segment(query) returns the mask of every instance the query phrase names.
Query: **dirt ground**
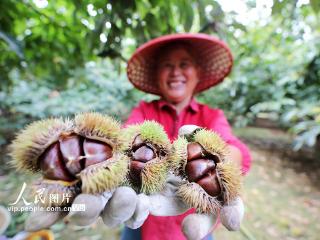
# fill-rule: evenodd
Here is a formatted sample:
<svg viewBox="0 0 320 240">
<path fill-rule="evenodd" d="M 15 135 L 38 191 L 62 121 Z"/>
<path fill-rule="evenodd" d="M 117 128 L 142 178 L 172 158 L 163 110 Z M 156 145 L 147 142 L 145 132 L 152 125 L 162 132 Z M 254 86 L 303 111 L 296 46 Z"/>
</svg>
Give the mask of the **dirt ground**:
<svg viewBox="0 0 320 240">
<path fill-rule="evenodd" d="M 242 240 L 247 239 L 251 240 L 256 239 L 281 239 L 285 240 L 298 239 L 307 239 L 314 240 L 319 239 L 320 227 L 320 186 L 319 181 L 314 175 L 312 169 L 303 167 L 303 160 L 299 163 L 293 162 L 293 159 L 286 157 L 271 149 L 266 150 L 254 144 L 249 144 L 253 158 L 252 167 L 245 179 L 243 191 L 243 197 L 245 204 L 245 217 L 240 231 L 236 232 L 229 232 L 220 225 L 214 233 L 215 239 L 227 239 Z M 91 227 L 83 228 L 71 226 L 67 226 L 62 223 L 58 223 L 52 227 L 56 239 L 69 240 L 77 239 L 82 240 L 119 239 L 119 234 L 122 229 L 107 229 L 100 220 Z M 16 199 L 17 195 L 21 189 L 22 183 L 30 181 L 35 176 L 26 176 L 10 172 L 9 174 L 0 176 L 0 203 L 6 205 Z M 12 223 L 5 234 L 11 235 L 22 229 L 26 214 L 14 214 Z M 314 169 L 315 173 L 320 169 Z"/>
<path fill-rule="evenodd" d="M 300 239 L 305 239 L 314 240 L 319 239 L 320 227 L 320 194 L 319 185 L 314 185 L 314 181 L 309 178 L 308 173 L 304 172 L 297 173 L 288 163 L 289 159 L 284 160 L 276 154 L 271 152 L 257 149 L 251 146 L 252 151 L 253 163 L 252 168 L 245 180 L 244 187 L 243 196 L 246 207 L 245 217 L 240 232 L 229 232 L 220 226 L 215 233 L 216 239 L 233 239 L 237 240 L 252 239 L 281 239 L 285 240 Z"/>
</svg>

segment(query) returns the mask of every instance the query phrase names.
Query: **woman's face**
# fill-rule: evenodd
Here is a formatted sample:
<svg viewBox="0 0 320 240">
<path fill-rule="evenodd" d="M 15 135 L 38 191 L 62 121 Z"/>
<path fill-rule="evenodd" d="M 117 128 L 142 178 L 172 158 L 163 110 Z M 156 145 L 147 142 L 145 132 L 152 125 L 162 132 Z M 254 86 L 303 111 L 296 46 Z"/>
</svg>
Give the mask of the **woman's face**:
<svg viewBox="0 0 320 240">
<path fill-rule="evenodd" d="M 161 55 L 158 61 L 157 69 L 158 85 L 163 98 L 172 103 L 179 103 L 187 99 L 191 98 L 199 80 L 198 77 L 198 68 L 193 58 L 187 51 L 184 47 L 178 47 L 172 48 Z"/>
</svg>

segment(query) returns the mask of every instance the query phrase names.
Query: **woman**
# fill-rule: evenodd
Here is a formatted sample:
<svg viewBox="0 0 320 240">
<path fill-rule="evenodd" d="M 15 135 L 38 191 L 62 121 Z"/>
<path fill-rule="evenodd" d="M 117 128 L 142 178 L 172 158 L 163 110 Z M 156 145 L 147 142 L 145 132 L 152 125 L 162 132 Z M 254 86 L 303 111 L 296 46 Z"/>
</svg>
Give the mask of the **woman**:
<svg viewBox="0 0 320 240">
<path fill-rule="evenodd" d="M 211 129 L 219 133 L 228 145 L 229 151 L 228 158 L 239 163 L 244 174 L 249 170 L 251 159 L 247 147 L 238 139 L 234 136 L 222 110 L 210 108 L 203 104 L 196 102 L 193 96 L 221 82 L 230 73 L 233 61 L 229 48 L 220 40 L 204 34 L 175 34 L 165 36 L 152 40 L 138 48 L 129 61 L 127 70 L 128 78 L 135 87 L 145 92 L 159 95 L 160 99 L 149 103 L 141 101 L 137 107 L 133 109 L 125 125 L 142 122 L 146 120 L 154 120 L 162 124 L 171 141 L 176 138 L 180 127 L 187 124 L 192 124 Z M 143 239 L 160 240 L 173 239 L 177 240 L 185 238 L 180 228 L 183 218 L 194 210 L 190 210 L 186 213 L 175 217 L 156 217 L 150 215 L 141 228 L 137 230 L 125 229 L 122 239 Z"/>
</svg>

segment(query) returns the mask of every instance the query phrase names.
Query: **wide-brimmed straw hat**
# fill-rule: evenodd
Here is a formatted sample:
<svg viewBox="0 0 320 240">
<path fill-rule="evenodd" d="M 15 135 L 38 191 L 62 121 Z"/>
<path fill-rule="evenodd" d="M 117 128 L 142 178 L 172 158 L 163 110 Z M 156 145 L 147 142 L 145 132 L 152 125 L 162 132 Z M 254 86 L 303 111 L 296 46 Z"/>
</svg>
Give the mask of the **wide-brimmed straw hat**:
<svg viewBox="0 0 320 240">
<path fill-rule="evenodd" d="M 194 56 L 196 61 L 201 68 L 198 85 L 196 86 L 195 93 L 200 92 L 221 82 L 231 71 L 233 60 L 231 52 L 228 46 L 222 41 L 214 37 L 204 34 L 197 34 L 186 33 L 182 34 L 171 34 L 156 38 L 144 44 L 138 48 L 128 62 L 127 71 L 128 78 L 135 87 L 145 92 L 154 94 L 161 95 L 156 80 L 156 66 L 157 54 L 160 48 L 165 46 L 169 43 L 174 42 L 180 42 L 185 43 L 193 49 Z"/>
</svg>

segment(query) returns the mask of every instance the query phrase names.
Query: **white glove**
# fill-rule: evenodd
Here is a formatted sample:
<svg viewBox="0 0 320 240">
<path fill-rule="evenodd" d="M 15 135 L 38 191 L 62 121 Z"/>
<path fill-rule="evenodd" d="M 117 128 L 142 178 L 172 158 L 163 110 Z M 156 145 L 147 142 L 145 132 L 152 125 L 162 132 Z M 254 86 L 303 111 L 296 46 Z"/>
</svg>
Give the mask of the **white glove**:
<svg viewBox="0 0 320 240">
<path fill-rule="evenodd" d="M 127 187 L 123 188 L 118 188 L 106 206 L 102 214 L 102 217 L 105 224 L 110 227 L 114 227 L 122 223 L 123 223 L 128 227 L 134 229 L 139 228 L 147 218 L 149 214 L 156 216 L 174 216 L 179 215 L 187 211 L 190 208 L 175 194 L 183 180 L 179 177 L 171 174 L 168 178 L 164 188 L 161 192 L 150 195 L 140 194 L 136 194 L 132 189 Z M 201 239 L 209 234 L 213 231 L 213 227 L 216 221 L 217 217 L 215 214 L 189 214 L 184 220 L 182 224 L 182 229 L 185 235 L 189 239 Z M 230 230 L 238 230 L 243 216 L 243 204 L 241 199 L 238 198 L 228 205 L 225 205 L 221 210 L 221 220 L 223 225 Z M 191 127 L 181 128 L 179 132 L 180 135 L 190 135 L 200 127 L 193 125 Z"/>
<path fill-rule="evenodd" d="M 170 175 L 164 189 L 159 193 L 148 196 L 144 194 L 136 194 L 131 188 L 125 187 L 118 188 L 106 206 L 102 214 L 102 217 L 105 224 L 110 227 L 114 227 L 122 223 L 123 223 L 128 227 L 134 229 L 139 228 L 145 221 L 149 214 L 156 216 L 175 216 L 183 213 L 190 209 L 180 198 L 175 195 L 181 181 L 180 177 Z M 182 221 L 182 230 L 188 240 L 202 239 L 213 231 L 213 227 L 217 219 L 217 215 L 213 214 L 190 214 Z M 221 223 L 229 230 L 238 230 L 243 217 L 244 209 L 241 198 L 237 198 L 228 205 L 223 206 L 220 213 Z"/>
<path fill-rule="evenodd" d="M 25 231 L 37 231 L 41 229 L 48 228 L 55 223 L 62 219 L 66 223 L 79 226 L 87 226 L 93 223 L 101 216 L 105 224 L 110 227 L 114 227 L 126 221 L 131 218 L 134 218 L 134 214 L 138 206 L 140 210 L 141 203 L 138 204 L 138 196 L 132 188 L 128 187 L 118 187 L 117 189 L 111 192 L 105 192 L 99 195 L 83 194 L 79 194 L 74 200 L 71 206 L 71 210 L 69 212 L 59 211 L 38 211 L 32 212 L 25 222 Z M 85 205 L 85 211 L 78 211 L 77 207 L 81 204 Z M 138 215 L 138 221 L 142 218 Z"/>
<path fill-rule="evenodd" d="M 220 219 L 223 225 L 230 231 L 236 231 L 240 229 L 241 222 L 243 218 L 244 214 L 244 205 L 242 199 L 239 197 L 227 205 L 223 206 L 223 207 L 220 212 Z"/>
<path fill-rule="evenodd" d="M 136 194 L 132 189 L 127 187 L 123 188 L 118 188 L 106 206 L 102 214 L 102 217 L 105 224 L 110 227 L 114 227 L 122 223 L 123 223 L 128 227 L 134 229 L 139 228 L 147 218 L 149 214 L 156 216 L 175 216 L 185 212 L 190 208 L 176 196 L 176 192 L 181 181 L 179 177 L 170 174 L 164 188 L 161 192 L 150 195 L 140 194 Z"/>
<path fill-rule="evenodd" d="M 106 192 L 100 195 L 79 194 L 74 200 L 71 206 L 71 210 L 69 212 L 65 211 L 35 211 L 30 214 L 25 223 L 25 231 L 37 231 L 45 228 L 49 228 L 50 226 L 63 219 L 65 223 L 69 223 L 81 226 L 89 225 L 95 222 L 104 208 L 106 203 L 110 198 L 112 196 L 112 192 Z M 77 211 L 79 204 L 84 204 L 85 208 L 85 211 Z"/>
<path fill-rule="evenodd" d="M 125 222 L 133 216 L 138 205 L 138 200 L 137 195 L 133 189 L 129 187 L 120 187 L 118 188 L 117 188 L 112 197 L 108 202 L 105 207 L 101 215 L 102 218 L 104 223 L 109 227 L 114 227 Z"/>
<path fill-rule="evenodd" d="M 134 229 L 139 228 L 147 218 L 149 214 L 157 216 L 175 216 L 186 212 L 189 208 L 181 199 L 176 196 L 176 192 L 181 181 L 179 177 L 171 175 L 168 178 L 164 188 L 160 193 L 156 193 L 148 196 L 142 193 L 138 194 L 130 187 L 118 187 L 114 192 L 105 192 L 99 195 L 79 194 L 72 203 L 70 212 L 58 211 L 40 211 L 32 212 L 25 223 L 25 231 L 37 231 L 41 229 L 48 228 L 55 223 L 62 219 L 66 223 L 81 226 L 91 225 L 93 223 L 101 216 L 105 224 L 109 227 L 115 227 L 121 224 L 124 224 L 128 227 Z M 84 203 L 85 211 L 78 211 L 77 206 Z"/>
<path fill-rule="evenodd" d="M 217 214 L 198 214 L 194 213 L 196 214 L 191 214 L 185 217 L 182 223 L 182 230 L 184 234 L 188 240 L 195 240 L 202 239 L 209 235 L 214 229 L 215 224 L 217 219 Z M 228 205 L 224 205 L 220 212 L 220 219 L 222 224 L 230 231 L 236 231 L 240 229 L 240 225 L 244 215 L 244 207 L 242 199 L 238 197 Z"/>
<path fill-rule="evenodd" d="M 186 216 L 183 220 L 181 228 L 185 236 L 188 240 L 199 240 L 204 238 L 210 234 L 213 230 L 214 225 L 217 219 L 217 216 L 212 214 L 209 215 L 205 214 L 199 214 L 196 213 Z"/>
</svg>

